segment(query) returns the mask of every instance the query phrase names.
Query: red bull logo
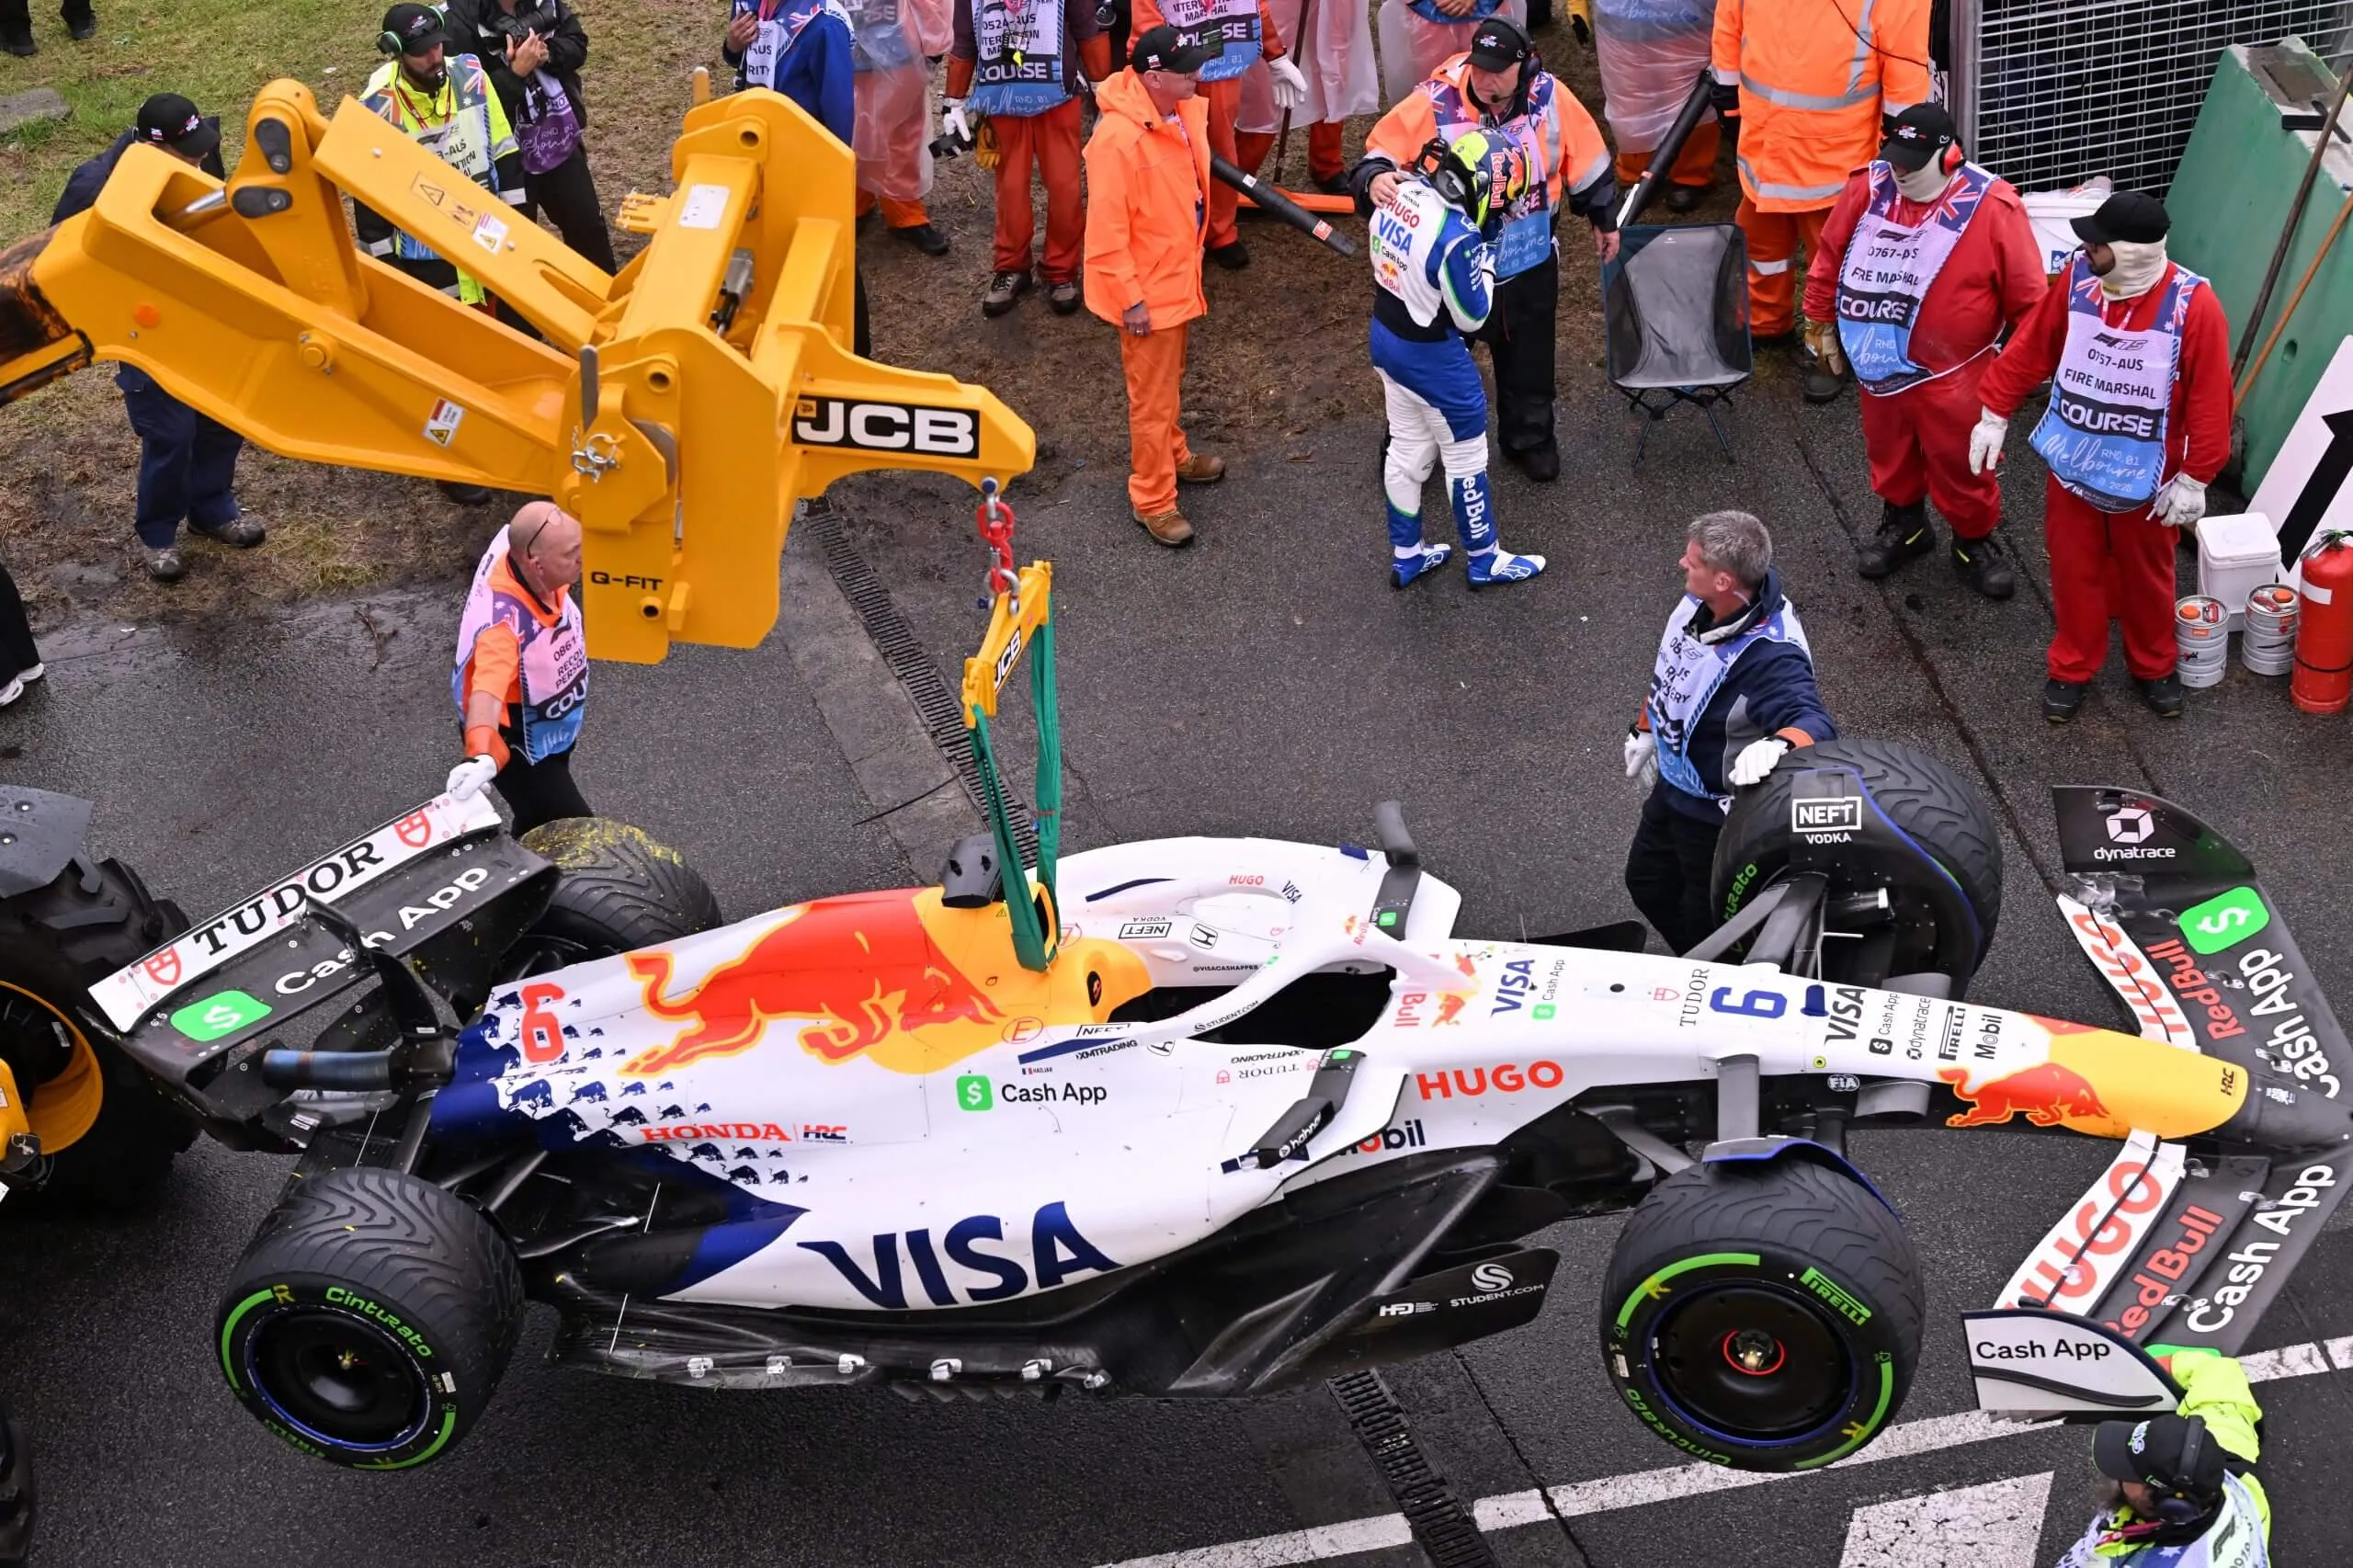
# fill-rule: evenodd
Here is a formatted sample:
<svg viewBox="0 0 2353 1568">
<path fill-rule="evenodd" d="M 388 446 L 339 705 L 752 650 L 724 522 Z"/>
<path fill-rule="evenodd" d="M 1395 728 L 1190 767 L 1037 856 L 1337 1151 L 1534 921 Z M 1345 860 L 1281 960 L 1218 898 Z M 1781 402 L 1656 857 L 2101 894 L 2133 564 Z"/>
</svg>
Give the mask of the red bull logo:
<svg viewBox="0 0 2353 1568">
<path fill-rule="evenodd" d="M 1972 1091 L 1965 1086 L 1970 1072 L 1964 1068 L 1944 1068 L 1938 1074 L 1971 1108 L 1948 1119 L 1949 1126 L 1960 1128 L 2005 1124 L 2022 1113 L 2034 1127 L 2055 1127 L 2072 1119 L 2108 1119 L 2110 1115 L 2090 1081 L 2071 1069 L 2051 1061 L 1990 1079 Z"/>
<path fill-rule="evenodd" d="M 895 890 L 814 901 L 785 912 L 737 957 L 712 966 L 685 995 L 672 996 L 675 955 L 658 950 L 629 956 L 630 972 L 642 983 L 645 1011 L 657 1018 L 687 1025 L 669 1043 L 641 1052 L 622 1066 L 626 1076 L 649 1077 L 669 1074 L 705 1059 L 734 1055 L 756 1044 L 772 1020 L 807 1020 L 798 1036 L 801 1047 L 827 1062 L 847 1062 L 899 1033 L 960 1023 L 989 1024 L 1000 1017 L 996 1006 L 938 950 L 915 909 L 916 890 Z"/>
</svg>

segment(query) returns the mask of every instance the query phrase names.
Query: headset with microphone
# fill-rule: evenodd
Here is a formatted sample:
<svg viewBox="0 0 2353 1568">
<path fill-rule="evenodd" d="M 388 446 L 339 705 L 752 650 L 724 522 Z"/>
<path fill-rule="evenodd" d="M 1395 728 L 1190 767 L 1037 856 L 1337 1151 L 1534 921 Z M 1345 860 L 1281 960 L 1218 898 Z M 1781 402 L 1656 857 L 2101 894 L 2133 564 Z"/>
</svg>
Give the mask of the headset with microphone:
<svg viewBox="0 0 2353 1568">
<path fill-rule="evenodd" d="M 2202 1416 L 2193 1415 L 2187 1418 L 2187 1428 L 2177 1470 L 2170 1490 L 2156 1500 L 2154 1511 L 2156 1521 L 2165 1525 L 2185 1526 L 2196 1523 L 2213 1508 L 2213 1498 L 2199 1498 L 2191 1489 L 2197 1485 L 2198 1466 L 2206 1435 L 2206 1425 Z"/>
</svg>

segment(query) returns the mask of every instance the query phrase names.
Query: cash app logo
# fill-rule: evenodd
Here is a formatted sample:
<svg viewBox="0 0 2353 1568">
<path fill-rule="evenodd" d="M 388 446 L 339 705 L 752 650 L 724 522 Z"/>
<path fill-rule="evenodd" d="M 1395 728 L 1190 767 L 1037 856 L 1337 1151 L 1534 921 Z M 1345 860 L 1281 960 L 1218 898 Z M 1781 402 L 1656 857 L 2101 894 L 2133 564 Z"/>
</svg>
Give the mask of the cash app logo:
<svg viewBox="0 0 2353 1568">
<path fill-rule="evenodd" d="M 199 1043 L 208 1042 L 234 1032 L 270 1014 L 270 1006 L 242 991 L 233 989 L 193 1003 L 170 1015 L 170 1025 L 189 1039 Z"/>
<path fill-rule="evenodd" d="M 986 1077 L 979 1074 L 967 1074 L 959 1077 L 956 1082 L 957 1101 L 961 1108 L 970 1111 L 985 1111 L 993 1108 L 994 1096 L 992 1085 Z"/>
<path fill-rule="evenodd" d="M 2271 915 L 2259 895 L 2252 887 L 2234 888 L 2183 912 L 2177 921 L 2186 943 L 2200 955 L 2211 954 L 2255 936 L 2267 927 Z"/>
</svg>

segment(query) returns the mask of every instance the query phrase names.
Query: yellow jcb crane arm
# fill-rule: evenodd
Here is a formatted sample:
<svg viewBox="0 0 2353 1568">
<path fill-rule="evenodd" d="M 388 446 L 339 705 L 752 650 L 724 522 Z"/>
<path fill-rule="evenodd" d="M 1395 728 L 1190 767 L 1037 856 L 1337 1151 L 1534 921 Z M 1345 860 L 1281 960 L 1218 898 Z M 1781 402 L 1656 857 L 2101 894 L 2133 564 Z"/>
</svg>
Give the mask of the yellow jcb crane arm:
<svg viewBox="0 0 2353 1568">
<path fill-rule="evenodd" d="M 182 401 L 272 451 L 300 459 L 551 495 L 585 524 L 584 615 L 595 656 L 651 664 L 676 641 L 750 647 L 778 615 L 778 561 L 796 503 L 855 471 L 903 467 L 1004 482 L 1032 465 L 1033 432 L 989 392 L 951 378 L 878 365 L 852 354 L 854 155 L 781 95 L 754 89 L 693 107 L 672 152 L 673 195 L 628 198 L 619 222 L 650 241 L 618 276 L 608 276 L 349 97 L 326 119 L 305 85 L 283 79 L 262 89 L 249 112 L 246 153 L 225 185 L 154 148 L 131 146 L 91 210 L 0 253 L 0 403 L 98 359 L 133 363 Z M 341 202 L 346 192 L 479 279 L 544 335 L 538 342 L 363 254 L 356 247 Z"/>
</svg>

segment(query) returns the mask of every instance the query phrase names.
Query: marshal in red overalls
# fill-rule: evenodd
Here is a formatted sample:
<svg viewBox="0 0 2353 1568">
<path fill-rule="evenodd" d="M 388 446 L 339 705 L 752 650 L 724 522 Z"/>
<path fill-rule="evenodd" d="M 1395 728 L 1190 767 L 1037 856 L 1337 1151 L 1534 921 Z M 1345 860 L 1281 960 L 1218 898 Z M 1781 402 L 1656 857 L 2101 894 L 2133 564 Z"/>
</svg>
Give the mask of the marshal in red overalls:
<svg viewBox="0 0 2353 1568">
<path fill-rule="evenodd" d="M 2111 618 L 2121 623 L 2127 665 L 2157 711 L 2177 713 L 2175 609 L 2177 528 L 2153 516 L 2153 506 L 2180 478 L 2200 493 L 2228 460 L 2233 400 L 2228 331 L 2223 310 L 2203 280 L 2165 259 L 2149 284 L 2125 299 L 2109 298 L 2080 251 L 1982 380 L 1984 413 L 2006 421 L 2040 383 L 2059 372 L 2050 412 L 2038 426 L 2031 442 L 2052 470 L 2046 484 L 2046 535 L 2056 629 L 2049 652 L 2045 715 L 2063 722 L 2107 657 Z"/>
</svg>

